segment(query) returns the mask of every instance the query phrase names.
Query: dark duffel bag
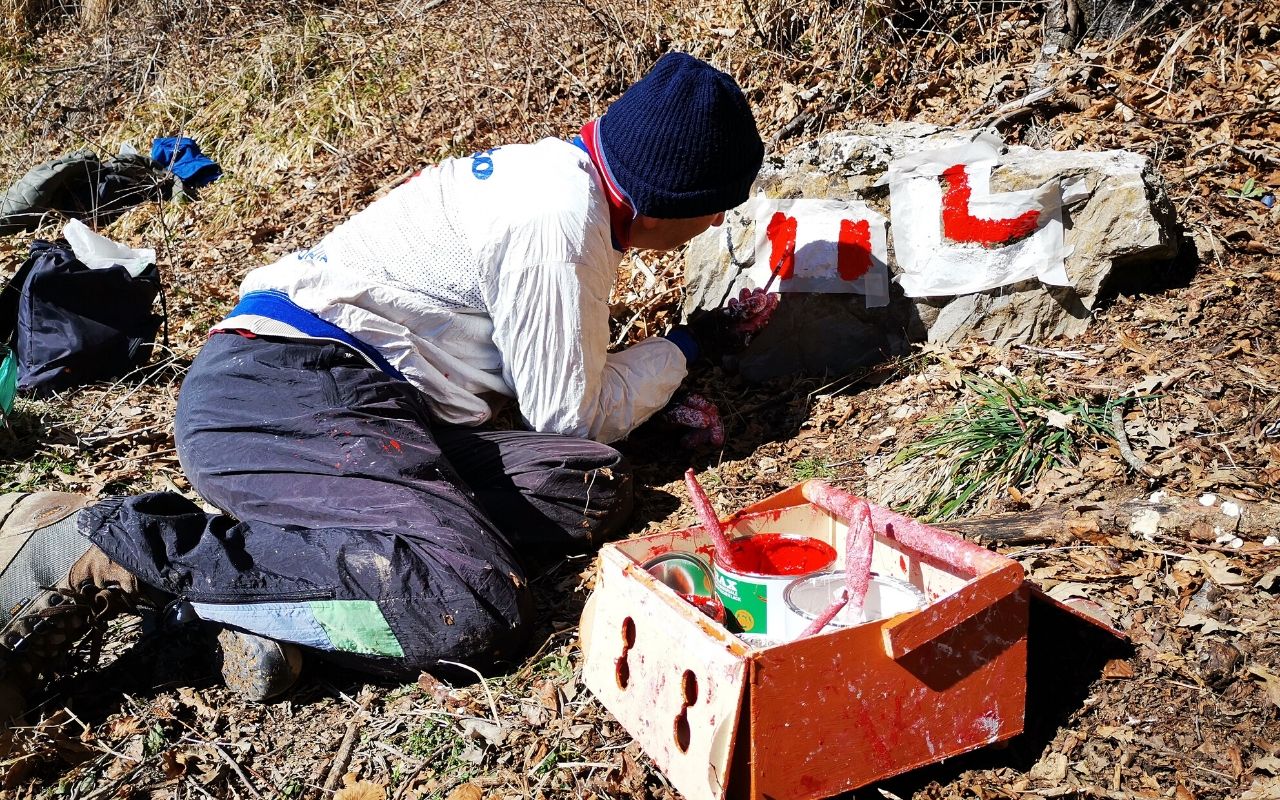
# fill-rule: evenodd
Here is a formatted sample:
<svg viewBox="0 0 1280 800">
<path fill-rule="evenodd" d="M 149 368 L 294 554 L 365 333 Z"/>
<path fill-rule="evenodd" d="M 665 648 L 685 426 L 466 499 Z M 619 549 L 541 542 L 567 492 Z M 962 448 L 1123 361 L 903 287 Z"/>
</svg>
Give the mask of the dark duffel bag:
<svg viewBox="0 0 1280 800">
<path fill-rule="evenodd" d="M 31 245 L 30 255 L 0 295 L 0 337 L 10 341 L 18 358 L 18 390 L 40 396 L 60 389 L 124 375 L 147 361 L 154 338 L 164 317 L 152 309 L 161 289 L 158 272 L 153 264 L 135 278 L 122 265 L 93 270 L 78 260 L 65 242 L 51 243 L 38 240 Z"/>
</svg>

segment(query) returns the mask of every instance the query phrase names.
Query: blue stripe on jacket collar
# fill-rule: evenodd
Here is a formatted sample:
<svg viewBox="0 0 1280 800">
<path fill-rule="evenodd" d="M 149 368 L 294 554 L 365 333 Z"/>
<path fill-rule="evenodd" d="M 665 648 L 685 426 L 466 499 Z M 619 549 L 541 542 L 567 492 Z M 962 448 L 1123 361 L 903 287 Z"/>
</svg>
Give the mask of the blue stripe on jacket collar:
<svg viewBox="0 0 1280 800">
<path fill-rule="evenodd" d="M 376 349 L 335 325 L 296 304 L 284 293 L 277 290 L 260 290 L 246 293 L 228 315 L 227 319 L 241 315 L 250 315 L 268 318 L 288 325 L 307 337 L 333 340 L 347 345 L 361 354 L 386 374 L 398 380 L 407 380 L 402 373 L 393 367 Z"/>
</svg>

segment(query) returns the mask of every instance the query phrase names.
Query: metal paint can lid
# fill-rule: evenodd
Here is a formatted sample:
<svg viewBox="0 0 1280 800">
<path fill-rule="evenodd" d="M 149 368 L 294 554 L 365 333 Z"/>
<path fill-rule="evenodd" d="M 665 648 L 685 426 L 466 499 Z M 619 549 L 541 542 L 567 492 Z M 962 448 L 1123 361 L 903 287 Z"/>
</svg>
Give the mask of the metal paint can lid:
<svg viewBox="0 0 1280 800">
<path fill-rule="evenodd" d="M 642 567 L 660 581 L 675 590 L 678 594 L 708 597 L 715 595 L 710 565 L 705 559 L 694 553 L 672 551 L 658 556 L 644 563 Z"/>
</svg>

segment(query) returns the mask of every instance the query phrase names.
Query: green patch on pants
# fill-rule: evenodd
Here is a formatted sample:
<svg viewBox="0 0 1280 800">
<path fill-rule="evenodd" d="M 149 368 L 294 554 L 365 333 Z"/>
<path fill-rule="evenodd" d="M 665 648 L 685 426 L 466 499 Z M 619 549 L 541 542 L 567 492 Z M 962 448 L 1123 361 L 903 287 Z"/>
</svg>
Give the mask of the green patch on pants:
<svg viewBox="0 0 1280 800">
<path fill-rule="evenodd" d="M 329 637 L 333 649 L 340 651 L 382 656 L 403 657 L 405 653 L 375 601 L 362 600 L 336 601 L 311 601 L 309 605 L 317 621 Z"/>
</svg>

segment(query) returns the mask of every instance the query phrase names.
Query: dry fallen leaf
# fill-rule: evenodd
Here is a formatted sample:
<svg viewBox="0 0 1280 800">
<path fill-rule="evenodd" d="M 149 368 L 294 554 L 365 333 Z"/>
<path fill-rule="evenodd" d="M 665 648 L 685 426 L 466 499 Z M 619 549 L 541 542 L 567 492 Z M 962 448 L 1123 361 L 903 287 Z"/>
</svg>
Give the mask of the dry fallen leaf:
<svg viewBox="0 0 1280 800">
<path fill-rule="evenodd" d="M 1267 772 L 1268 774 L 1280 776 L 1280 759 L 1275 756 L 1268 755 L 1258 759 L 1253 764 L 1250 771 L 1257 772 Z"/>
<path fill-rule="evenodd" d="M 162 767 L 167 778 L 172 779 L 180 778 L 187 773 L 188 766 L 187 765 L 191 755 L 179 751 L 176 749 L 170 749 L 165 751 L 161 755 L 162 763 Z"/>
<path fill-rule="evenodd" d="M 1257 665 L 1251 665 L 1247 670 L 1252 674 L 1263 680 L 1265 690 L 1269 698 L 1276 706 L 1280 707 L 1280 676 L 1261 666 Z"/>
<path fill-rule="evenodd" d="M 366 780 L 351 781 L 343 788 L 338 790 L 333 796 L 333 800 L 386 800 L 386 790 L 382 785 Z"/>
<path fill-rule="evenodd" d="M 1219 554 L 1210 552 L 1199 557 L 1213 581 L 1221 586 L 1238 586 L 1248 583 L 1246 579 L 1235 570 L 1240 569 L 1236 563 Z"/>
<path fill-rule="evenodd" d="M 1274 800 L 1280 796 L 1280 778 L 1259 778 L 1254 780 L 1250 788 L 1240 795 L 1240 800 Z"/>
<path fill-rule="evenodd" d="M 445 800 L 483 800 L 484 795 L 480 787 L 473 783 L 468 782 L 460 785 L 452 790 L 447 796 Z"/>
</svg>

